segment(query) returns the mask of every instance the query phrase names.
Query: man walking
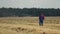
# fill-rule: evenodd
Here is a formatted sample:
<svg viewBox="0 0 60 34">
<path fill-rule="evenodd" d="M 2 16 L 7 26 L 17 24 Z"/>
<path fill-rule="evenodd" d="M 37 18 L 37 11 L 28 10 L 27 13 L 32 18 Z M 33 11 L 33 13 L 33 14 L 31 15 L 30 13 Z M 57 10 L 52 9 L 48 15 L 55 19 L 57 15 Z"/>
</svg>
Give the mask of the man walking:
<svg viewBox="0 0 60 34">
<path fill-rule="evenodd" d="M 39 25 L 43 26 L 44 16 L 44 14 L 42 12 L 39 16 Z"/>
</svg>

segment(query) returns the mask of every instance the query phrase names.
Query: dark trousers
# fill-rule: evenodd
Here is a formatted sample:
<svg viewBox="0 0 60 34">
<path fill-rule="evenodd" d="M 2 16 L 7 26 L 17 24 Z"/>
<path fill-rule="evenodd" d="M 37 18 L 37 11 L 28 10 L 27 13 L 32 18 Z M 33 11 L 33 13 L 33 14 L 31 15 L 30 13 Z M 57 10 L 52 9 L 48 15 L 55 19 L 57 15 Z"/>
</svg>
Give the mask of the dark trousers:
<svg viewBox="0 0 60 34">
<path fill-rule="evenodd" d="M 42 26 L 43 26 L 43 20 L 39 19 L 39 25 Z"/>
</svg>

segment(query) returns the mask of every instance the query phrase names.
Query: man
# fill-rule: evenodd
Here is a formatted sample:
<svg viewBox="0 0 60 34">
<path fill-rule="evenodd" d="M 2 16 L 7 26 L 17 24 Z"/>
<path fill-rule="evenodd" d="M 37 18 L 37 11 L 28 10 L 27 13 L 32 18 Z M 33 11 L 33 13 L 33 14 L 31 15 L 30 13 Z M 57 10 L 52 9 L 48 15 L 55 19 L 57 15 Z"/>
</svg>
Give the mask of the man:
<svg viewBox="0 0 60 34">
<path fill-rule="evenodd" d="M 42 12 L 39 16 L 39 25 L 43 26 L 44 16 L 44 14 Z"/>
</svg>

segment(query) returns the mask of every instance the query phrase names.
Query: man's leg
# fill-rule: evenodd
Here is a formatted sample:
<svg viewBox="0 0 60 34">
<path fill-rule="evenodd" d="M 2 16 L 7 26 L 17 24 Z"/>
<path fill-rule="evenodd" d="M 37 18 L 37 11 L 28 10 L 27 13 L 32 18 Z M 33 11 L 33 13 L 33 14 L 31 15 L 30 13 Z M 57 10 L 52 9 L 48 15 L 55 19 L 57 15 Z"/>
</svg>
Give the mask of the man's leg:
<svg viewBox="0 0 60 34">
<path fill-rule="evenodd" d="M 43 20 L 39 20 L 39 25 L 42 26 L 43 26 Z"/>
<path fill-rule="evenodd" d="M 39 25 L 41 25 L 40 21 L 39 20 Z"/>
<path fill-rule="evenodd" d="M 39 25 L 41 25 L 41 22 L 39 18 Z"/>
<path fill-rule="evenodd" d="M 41 22 L 41 26 L 43 26 L 43 19 Z"/>
</svg>

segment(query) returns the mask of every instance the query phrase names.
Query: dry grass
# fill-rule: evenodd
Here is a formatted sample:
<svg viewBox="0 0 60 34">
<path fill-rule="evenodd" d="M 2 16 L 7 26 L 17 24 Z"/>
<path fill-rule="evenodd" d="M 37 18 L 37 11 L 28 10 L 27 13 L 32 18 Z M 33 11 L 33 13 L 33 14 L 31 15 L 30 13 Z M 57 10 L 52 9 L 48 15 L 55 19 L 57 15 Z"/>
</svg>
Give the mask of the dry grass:
<svg viewBox="0 0 60 34">
<path fill-rule="evenodd" d="M 39 26 L 38 21 L 39 23 L 39 21 L 38 17 L 3 17 L 1 18 L 0 19 L 0 34 L 60 34 L 60 17 L 46 17 L 44 22 L 44 26 Z"/>
</svg>

